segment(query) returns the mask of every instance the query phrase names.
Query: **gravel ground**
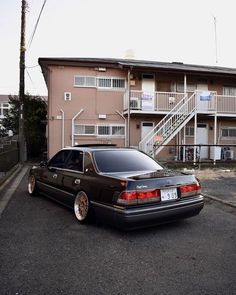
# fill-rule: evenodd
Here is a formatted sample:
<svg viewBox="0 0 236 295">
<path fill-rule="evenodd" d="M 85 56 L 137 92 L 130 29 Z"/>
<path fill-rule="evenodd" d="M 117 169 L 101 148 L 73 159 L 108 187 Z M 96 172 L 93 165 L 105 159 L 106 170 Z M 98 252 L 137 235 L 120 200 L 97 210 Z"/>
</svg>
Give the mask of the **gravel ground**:
<svg viewBox="0 0 236 295">
<path fill-rule="evenodd" d="M 236 171 L 231 169 L 206 169 L 202 170 L 194 170 L 188 171 L 196 175 L 199 179 L 202 185 L 202 189 L 203 193 L 210 195 L 231 203 L 232 204 L 236 206 Z"/>
</svg>

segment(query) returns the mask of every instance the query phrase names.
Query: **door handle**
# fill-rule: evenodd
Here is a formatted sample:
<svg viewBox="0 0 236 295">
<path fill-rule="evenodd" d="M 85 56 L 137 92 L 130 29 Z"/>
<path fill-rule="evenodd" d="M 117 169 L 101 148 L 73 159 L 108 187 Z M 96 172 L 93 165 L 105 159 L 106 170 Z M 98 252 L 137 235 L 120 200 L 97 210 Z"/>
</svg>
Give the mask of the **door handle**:
<svg viewBox="0 0 236 295">
<path fill-rule="evenodd" d="M 57 174 L 53 174 L 53 178 L 56 179 L 57 179 L 58 175 Z"/>
<path fill-rule="evenodd" d="M 78 185 L 79 183 L 80 185 L 80 179 L 76 179 L 75 178 L 74 183 Z"/>
</svg>

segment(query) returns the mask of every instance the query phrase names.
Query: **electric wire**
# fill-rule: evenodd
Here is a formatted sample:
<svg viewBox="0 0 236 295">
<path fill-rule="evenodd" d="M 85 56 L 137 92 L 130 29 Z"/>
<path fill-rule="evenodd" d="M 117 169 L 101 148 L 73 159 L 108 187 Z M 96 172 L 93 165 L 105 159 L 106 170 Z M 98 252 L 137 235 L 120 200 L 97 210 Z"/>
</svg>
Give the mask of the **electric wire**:
<svg viewBox="0 0 236 295">
<path fill-rule="evenodd" d="M 39 65 L 36 65 L 32 66 L 26 66 L 27 70 L 28 69 L 39 67 Z"/>
<path fill-rule="evenodd" d="M 37 20 L 32 34 L 29 41 L 28 46 L 28 50 L 29 50 L 33 41 L 35 34 L 36 31 L 41 17 L 43 10 L 47 1 L 48 0 L 44 0 L 43 4 L 42 6 Z"/>
</svg>

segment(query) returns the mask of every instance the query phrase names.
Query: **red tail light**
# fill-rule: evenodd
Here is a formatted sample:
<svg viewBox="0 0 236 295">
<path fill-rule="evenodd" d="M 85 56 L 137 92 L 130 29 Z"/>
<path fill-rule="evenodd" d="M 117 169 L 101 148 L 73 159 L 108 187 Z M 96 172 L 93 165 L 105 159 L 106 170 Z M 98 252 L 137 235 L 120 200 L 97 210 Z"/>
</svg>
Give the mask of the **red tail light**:
<svg viewBox="0 0 236 295">
<path fill-rule="evenodd" d="M 185 197 L 199 194 L 201 193 L 201 187 L 200 183 L 194 183 L 196 184 L 185 185 L 180 187 L 181 195 L 181 197 Z"/>
<path fill-rule="evenodd" d="M 121 193 L 119 197 L 117 202 L 121 204 L 125 204 L 127 205 L 152 202 L 160 201 L 160 190 L 156 189 L 155 190 L 145 191 L 125 191 Z"/>
<path fill-rule="evenodd" d="M 136 192 L 134 191 L 126 191 L 122 193 L 121 193 L 118 199 L 118 203 L 127 204 L 135 204 L 137 203 L 137 199 Z"/>
</svg>

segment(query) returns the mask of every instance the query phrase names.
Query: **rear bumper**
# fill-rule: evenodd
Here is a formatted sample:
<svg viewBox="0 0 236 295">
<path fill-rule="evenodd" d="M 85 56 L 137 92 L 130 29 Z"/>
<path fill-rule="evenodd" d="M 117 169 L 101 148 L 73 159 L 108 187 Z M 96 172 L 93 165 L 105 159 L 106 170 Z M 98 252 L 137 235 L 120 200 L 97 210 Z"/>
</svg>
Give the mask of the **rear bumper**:
<svg viewBox="0 0 236 295">
<path fill-rule="evenodd" d="M 130 208 L 122 209 L 121 207 L 109 206 L 96 202 L 92 202 L 97 217 L 110 223 L 118 227 L 125 229 L 130 229 L 149 226 L 168 222 L 180 219 L 191 217 L 197 215 L 202 209 L 204 205 L 204 198 L 201 194 L 190 199 L 181 200 L 177 202 L 168 203 L 150 206 L 139 208 Z"/>
</svg>

